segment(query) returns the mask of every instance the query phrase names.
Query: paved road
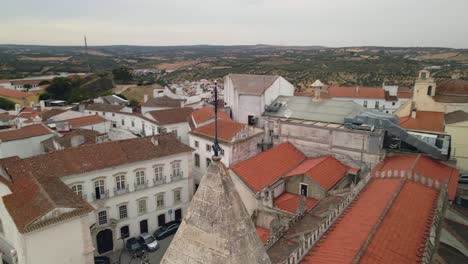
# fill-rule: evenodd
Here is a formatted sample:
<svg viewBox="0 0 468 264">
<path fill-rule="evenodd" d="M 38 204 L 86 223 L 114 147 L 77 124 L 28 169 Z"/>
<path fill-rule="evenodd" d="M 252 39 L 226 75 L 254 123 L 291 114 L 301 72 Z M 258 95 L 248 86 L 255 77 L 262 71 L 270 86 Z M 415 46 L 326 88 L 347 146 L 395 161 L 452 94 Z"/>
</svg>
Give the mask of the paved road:
<svg viewBox="0 0 468 264">
<path fill-rule="evenodd" d="M 149 263 L 154 264 L 159 264 L 164 254 L 167 249 L 173 238 L 173 236 L 170 236 L 163 240 L 159 241 L 160 247 L 159 249 L 153 252 L 146 252 L 146 256 L 148 257 Z M 130 254 L 124 249 L 122 253 L 121 260 L 120 264 L 138 264 L 145 263 L 138 259 L 132 258 L 131 254 Z M 114 252 L 109 255 L 108 255 L 111 259 L 111 263 L 115 264 L 119 264 L 119 256 L 121 252 L 120 250 Z"/>
</svg>

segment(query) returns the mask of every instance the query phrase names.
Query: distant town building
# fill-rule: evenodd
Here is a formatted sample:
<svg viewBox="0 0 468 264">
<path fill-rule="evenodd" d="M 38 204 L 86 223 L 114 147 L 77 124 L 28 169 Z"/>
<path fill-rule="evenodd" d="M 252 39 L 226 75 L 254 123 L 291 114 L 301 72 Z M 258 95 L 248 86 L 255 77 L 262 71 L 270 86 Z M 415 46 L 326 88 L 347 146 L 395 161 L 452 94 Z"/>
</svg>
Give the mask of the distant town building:
<svg viewBox="0 0 468 264">
<path fill-rule="evenodd" d="M 224 99 L 226 106 L 230 108 L 233 120 L 241 123 L 263 127 L 260 117 L 265 110 L 265 107 L 269 105 L 279 96 L 292 96 L 294 93 L 294 86 L 281 76 L 263 75 L 235 74 L 230 74 L 224 77 Z"/>
</svg>

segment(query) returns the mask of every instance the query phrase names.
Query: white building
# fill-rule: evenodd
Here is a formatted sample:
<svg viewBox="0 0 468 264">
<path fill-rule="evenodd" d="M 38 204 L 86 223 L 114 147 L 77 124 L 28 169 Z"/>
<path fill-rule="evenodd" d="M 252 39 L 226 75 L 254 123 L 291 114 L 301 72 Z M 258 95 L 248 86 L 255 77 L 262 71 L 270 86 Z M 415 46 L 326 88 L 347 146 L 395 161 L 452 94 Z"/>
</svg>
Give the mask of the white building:
<svg viewBox="0 0 468 264">
<path fill-rule="evenodd" d="M 41 142 L 45 140 L 54 136 L 54 133 L 42 124 L 36 124 L 23 127 L 18 129 L 4 130 L 0 131 L 0 158 L 3 158 L 15 156 L 22 158 L 30 157 L 44 153 L 44 150 L 41 144 Z"/>
<path fill-rule="evenodd" d="M 48 123 L 48 127 L 54 127 L 57 131 L 62 132 L 78 129 L 86 129 L 96 131 L 100 133 L 104 134 L 109 132 L 111 127 L 111 122 L 101 116 L 97 115 L 88 115 L 84 116 L 65 120 L 58 121 L 54 123 Z"/>
<path fill-rule="evenodd" d="M 224 98 L 226 106 L 231 109 L 233 119 L 238 122 L 246 124 L 256 124 L 262 114 L 265 110 L 265 106 L 270 105 L 279 95 L 292 96 L 295 90 L 294 86 L 281 76 L 261 75 L 235 74 L 230 74 L 224 77 Z"/>
<path fill-rule="evenodd" d="M 328 96 L 323 97 L 335 100 L 339 100 L 352 101 L 364 107 L 364 108 L 375 109 L 388 113 L 392 113 L 399 109 L 403 104 L 410 100 L 411 93 L 406 92 L 407 88 L 395 86 L 385 86 L 381 87 L 346 87 L 332 86 L 328 88 Z"/>
<path fill-rule="evenodd" d="M 164 109 L 166 110 L 151 111 L 144 114 L 143 116 L 150 120 L 153 120 L 157 125 L 157 134 L 166 133 L 171 132 L 176 134 L 177 136 L 183 143 L 188 144 L 188 133 L 190 129 L 189 125 L 189 121 L 190 115 L 194 110 L 190 107 L 182 107 L 184 108 Z"/>
<path fill-rule="evenodd" d="M 184 216 L 192 195 L 191 148 L 181 143 L 172 134 L 101 143 L 94 145 L 85 145 L 61 151 L 57 151 L 23 160 L 19 159 L 1 160 L 0 194 L 2 198 L 0 205 L 1 232 L 0 245 L 4 260 L 8 263 L 41 263 L 56 264 L 69 263 L 93 263 L 92 256 L 101 254 L 122 248 L 126 238 L 134 237 L 146 232 L 153 232 L 161 225 L 170 220 L 180 219 Z M 16 254 L 17 262 L 10 261 Z"/>
<path fill-rule="evenodd" d="M 229 167 L 230 165 L 251 157 L 261 152 L 261 145 L 264 135 L 263 130 L 254 127 L 224 119 L 218 119 L 218 138 L 221 149 L 220 154 L 222 163 Z M 199 185 L 201 175 L 205 174 L 214 153 L 212 148 L 215 132 L 215 124 L 212 122 L 193 129 L 189 135 L 190 146 L 195 150 L 193 156 L 194 174 L 195 186 Z"/>
<path fill-rule="evenodd" d="M 184 106 L 185 100 L 183 99 L 177 99 L 171 98 L 165 95 L 161 96 L 148 99 L 146 96 L 145 99 L 141 109 L 143 114 L 152 111 L 168 109 L 176 108 L 180 108 Z"/>
</svg>

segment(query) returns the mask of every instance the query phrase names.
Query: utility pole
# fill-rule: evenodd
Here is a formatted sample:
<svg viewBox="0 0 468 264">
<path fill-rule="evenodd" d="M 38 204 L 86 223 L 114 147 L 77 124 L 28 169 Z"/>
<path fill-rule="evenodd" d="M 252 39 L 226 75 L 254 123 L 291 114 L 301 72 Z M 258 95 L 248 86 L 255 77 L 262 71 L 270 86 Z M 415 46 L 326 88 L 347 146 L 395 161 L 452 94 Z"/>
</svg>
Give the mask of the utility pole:
<svg viewBox="0 0 468 264">
<path fill-rule="evenodd" d="M 87 64 L 88 69 L 88 73 L 92 72 L 91 71 L 91 69 L 88 56 L 88 51 L 87 38 L 85 34 L 84 36 L 84 45 L 85 51 L 84 49 L 85 56 L 85 60 Z"/>
</svg>

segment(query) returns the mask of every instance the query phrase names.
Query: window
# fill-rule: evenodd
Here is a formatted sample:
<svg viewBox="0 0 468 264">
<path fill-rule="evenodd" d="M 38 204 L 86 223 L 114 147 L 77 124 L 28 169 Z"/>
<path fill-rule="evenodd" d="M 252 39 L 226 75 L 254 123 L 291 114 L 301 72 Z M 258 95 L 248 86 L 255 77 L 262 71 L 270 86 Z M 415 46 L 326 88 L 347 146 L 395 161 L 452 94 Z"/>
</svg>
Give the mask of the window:
<svg viewBox="0 0 468 264">
<path fill-rule="evenodd" d="M 158 127 L 158 134 L 163 134 L 167 132 L 167 129 L 163 127 Z"/>
<path fill-rule="evenodd" d="M 206 167 L 208 168 L 211 163 L 211 159 L 207 158 L 206 159 Z"/>
<path fill-rule="evenodd" d="M 124 219 L 128 217 L 127 205 L 122 205 L 120 206 L 119 207 L 119 217 L 120 219 Z"/>
<path fill-rule="evenodd" d="M 0 234 L 3 235 L 4 235 L 4 231 L 3 224 L 2 220 L 0 218 Z"/>
<path fill-rule="evenodd" d="M 220 149 L 219 152 L 221 156 L 224 156 L 224 149 Z"/>
<path fill-rule="evenodd" d="M 76 195 L 81 196 L 83 195 L 83 186 L 80 184 L 75 184 L 77 185 L 73 185 L 71 188 L 73 192 L 75 192 Z"/>
<path fill-rule="evenodd" d="M 144 185 L 145 183 L 145 174 L 143 170 L 139 170 L 138 172 L 137 170 L 135 174 L 136 178 L 136 185 L 141 186 L 139 185 Z"/>
<path fill-rule="evenodd" d="M 175 203 L 180 202 L 181 202 L 181 190 L 175 190 L 174 193 L 174 201 Z"/>
<path fill-rule="evenodd" d="M 158 226 L 161 226 L 165 224 L 166 223 L 165 218 L 165 214 L 162 214 L 158 215 Z"/>
<path fill-rule="evenodd" d="M 426 79 L 426 72 L 421 72 L 421 79 L 424 79 L 422 80 Z"/>
<path fill-rule="evenodd" d="M 112 117 L 115 117 L 115 113 L 112 113 Z"/>
<path fill-rule="evenodd" d="M 96 112 L 95 111 L 95 115 L 98 115 L 100 113 Z"/>
<path fill-rule="evenodd" d="M 195 148 L 198 148 L 199 146 L 199 142 L 197 141 L 194 142 Z"/>
<path fill-rule="evenodd" d="M 163 166 L 156 166 L 155 168 L 154 166 L 155 180 L 158 181 L 163 180 Z"/>
<path fill-rule="evenodd" d="M 142 199 L 138 201 L 138 213 L 141 214 L 146 212 L 147 210 L 147 206 L 146 199 Z"/>
<path fill-rule="evenodd" d="M 125 179 L 125 175 L 118 175 L 120 176 L 116 176 L 116 190 L 124 190 L 126 188 Z"/>
<path fill-rule="evenodd" d="M 107 211 L 100 211 L 98 214 L 98 224 L 101 225 L 107 224 Z"/>
<path fill-rule="evenodd" d="M 128 238 L 129 236 L 129 226 L 127 225 L 128 226 L 124 226 L 120 228 L 120 231 L 121 239 Z"/>
<path fill-rule="evenodd" d="M 206 144 L 206 151 L 211 152 L 211 145 L 210 144 Z"/>
<path fill-rule="evenodd" d="M 194 162 L 196 167 L 200 167 L 200 158 L 199 154 L 194 154 Z"/>
<path fill-rule="evenodd" d="M 395 106 L 396 104 L 396 102 L 392 102 L 392 106 Z"/>
<path fill-rule="evenodd" d="M 171 131 L 171 132 L 175 134 L 176 138 L 178 134 L 178 133 L 176 129 Z"/>
<path fill-rule="evenodd" d="M 375 109 L 378 109 L 379 107 L 379 101 L 375 101 Z"/>
<path fill-rule="evenodd" d="M 308 194 L 308 185 L 306 184 L 301 183 L 300 186 L 300 194 L 303 196 L 307 196 Z"/>
<path fill-rule="evenodd" d="M 363 105 L 366 109 L 367 108 L 368 102 L 366 99 L 363 103 Z"/>
<path fill-rule="evenodd" d="M 432 86 L 429 86 L 427 90 L 427 95 L 432 96 Z"/>
<path fill-rule="evenodd" d="M 172 165 L 172 174 L 173 176 L 177 176 L 181 175 L 181 169 L 180 162 L 173 162 Z"/>
<path fill-rule="evenodd" d="M 155 128 L 156 127 L 152 126 L 152 135 L 155 135 Z"/>
<path fill-rule="evenodd" d="M 121 123 L 123 127 L 125 124 L 125 120 L 123 119 L 121 119 Z"/>
<path fill-rule="evenodd" d="M 165 207 L 164 206 L 164 194 L 161 194 L 157 195 L 156 202 L 157 200 L 157 208 Z"/>
<path fill-rule="evenodd" d="M 134 127 L 135 125 L 135 123 L 133 119 L 131 122 L 131 126 Z"/>
<path fill-rule="evenodd" d="M 140 222 L 140 233 L 147 233 L 148 231 L 148 222 L 147 220 L 143 220 L 141 221 Z"/>
<path fill-rule="evenodd" d="M 102 178 L 101 180 L 96 180 L 94 183 L 96 198 L 96 199 L 100 199 L 101 195 L 104 195 L 105 193 L 105 182 Z"/>
</svg>

